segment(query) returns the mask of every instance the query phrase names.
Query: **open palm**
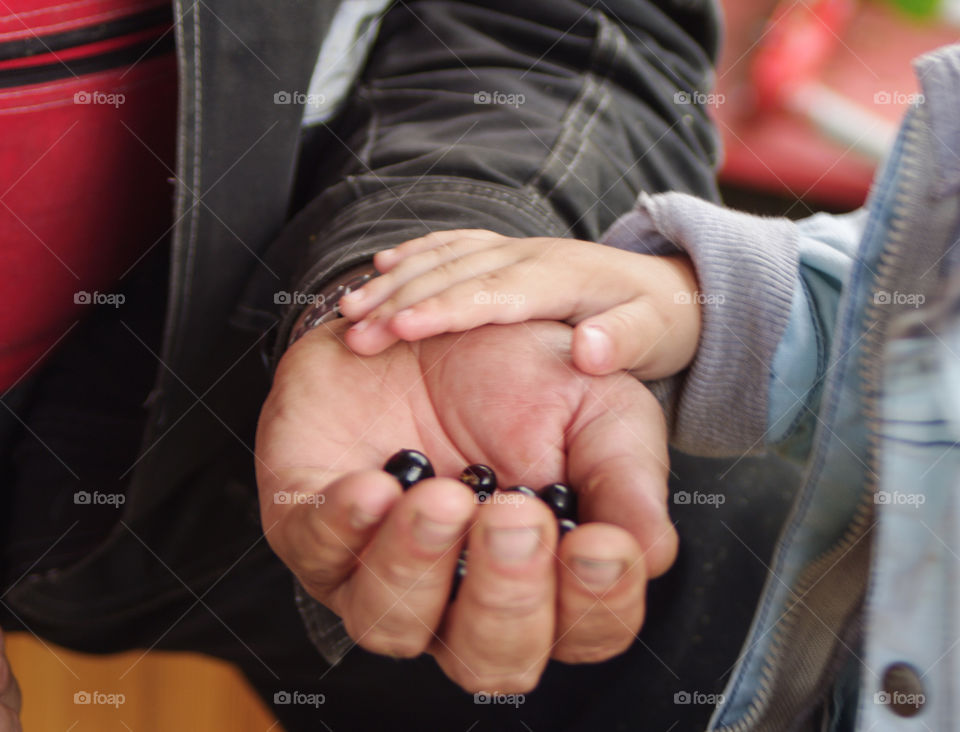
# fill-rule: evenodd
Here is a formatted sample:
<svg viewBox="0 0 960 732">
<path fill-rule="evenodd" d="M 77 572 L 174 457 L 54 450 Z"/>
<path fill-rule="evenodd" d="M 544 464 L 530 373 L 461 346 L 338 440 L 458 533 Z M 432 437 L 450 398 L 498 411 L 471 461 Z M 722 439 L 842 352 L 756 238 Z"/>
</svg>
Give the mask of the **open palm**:
<svg viewBox="0 0 960 732">
<path fill-rule="evenodd" d="M 488 327 L 413 343 L 401 343 L 374 357 L 358 358 L 339 341 L 345 322 L 328 332 L 311 332 L 285 354 L 261 417 L 256 450 L 263 519 L 270 543 L 315 597 L 342 616 L 351 636 L 370 649 L 408 656 L 429 649 L 453 679 L 468 688 L 506 679 L 528 687 L 549 656 L 570 660 L 599 660 L 627 647 L 642 618 L 642 588 L 647 576 L 664 572 L 675 555 L 676 538 L 666 512 L 666 437 L 659 405 L 639 382 L 625 374 L 596 377 L 577 372 L 569 362 L 570 327 L 551 321 Z M 568 480 L 580 494 L 580 521 L 597 522 L 568 534 L 558 551 L 549 515 L 541 505 L 476 507 L 469 491 L 450 479 L 471 461 L 493 466 L 503 485 L 522 483 L 535 487 L 558 480 Z M 473 636 L 492 599 L 526 605 L 537 650 L 517 658 L 470 660 L 475 646 L 490 656 L 490 643 Z M 419 484 L 402 497 L 394 480 L 377 470 L 388 456 L 402 448 L 420 449 L 430 457 L 440 478 Z M 494 526 L 508 531 L 519 547 L 523 529 L 536 529 L 537 546 L 517 559 L 474 537 Z M 471 546 L 469 571 L 458 601 L 446 608 L 452 568 L 465 539 Z M 589 572 L 616 558 L 623 570 L 610 587 L 591 587 Z M 606 616 L 612 627 L 597 636 L 596 622 Z M 579 574 L 577 560 L 601 563 Z M 577 629 L 574 616 L 585 617 L 590 629 Z M 278 491 L 295 497 L 278 503 Z"/>
</svg>

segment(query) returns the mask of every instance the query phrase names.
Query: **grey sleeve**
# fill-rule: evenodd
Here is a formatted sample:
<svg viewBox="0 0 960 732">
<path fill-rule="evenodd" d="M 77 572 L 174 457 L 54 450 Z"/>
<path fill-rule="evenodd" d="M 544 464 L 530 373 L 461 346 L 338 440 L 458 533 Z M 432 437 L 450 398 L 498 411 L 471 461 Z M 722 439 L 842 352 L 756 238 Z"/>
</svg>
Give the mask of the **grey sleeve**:
<svg viewBox="0 0 960 732">
<path fill-rule="evenodd" d="M 789 322 L 794 290 L 798 281 L 798 227 L 787 219 L 764 218 L 733 211 L 679 192 L 654 195 L 641 194 L 634 210 L 617 220 L 602 237 L 603 244 L 644 254 L 666 254 L 685 251 L 694 263 L 700 287 L 697 297 L 701 305 L 703 327 L 697 354 L 688 370 L 675 377 L 648 384 L 665 409 L 673 446 L 688 453 L 707 456 L 724 456 L 760 452 L 764 448 L 768 419 L 769 382 L 774 355 Z"/>
</svg>

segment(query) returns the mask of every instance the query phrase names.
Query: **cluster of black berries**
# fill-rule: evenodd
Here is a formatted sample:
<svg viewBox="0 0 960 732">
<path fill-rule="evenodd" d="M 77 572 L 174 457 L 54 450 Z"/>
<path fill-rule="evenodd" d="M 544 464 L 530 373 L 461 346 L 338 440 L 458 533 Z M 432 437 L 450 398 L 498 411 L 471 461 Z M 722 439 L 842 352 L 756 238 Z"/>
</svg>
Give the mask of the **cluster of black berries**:
<svg viewBox="0 0 960 732">
<path fill-rule="evenodd" d="M 503 488 L 501 492 L 512 492 L 543 500 L 557 518 L 560 538 L 577 526 L 576 519 L 577 515 L 576 494 L 564 483 L 551 483 L 537 492 L 527 486 L 519 485 Z M 419 481 L 434 477 L 435 472 L 428 458 L 421 452 L 405 448 L 391 456 L 382 468 L 397 479 L 404 491 Z M 458 479 L 473 489 L 479 503 L 487 503 L 498 489 L 496 473 L 489 467 L 482 464 L 471 464 L 464 468 Z M 467 549 L 460 554 L 451 592 L 451 600 L 455 597 L 461 580 L 466 572 Z"/>
</svg>

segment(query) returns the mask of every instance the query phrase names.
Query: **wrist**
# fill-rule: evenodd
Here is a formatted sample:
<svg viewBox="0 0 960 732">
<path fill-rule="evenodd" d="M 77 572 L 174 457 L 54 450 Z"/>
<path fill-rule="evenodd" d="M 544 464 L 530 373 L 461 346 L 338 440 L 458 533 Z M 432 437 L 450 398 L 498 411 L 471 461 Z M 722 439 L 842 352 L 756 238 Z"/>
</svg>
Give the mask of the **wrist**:
<svg viewBox="0 0 960 732">
<path fill-rule="evenodd" d="M 288 348 L 306 333 L 326 323 L 343 317 L 339 309 L 339 301 L 344 295 L 357 288 L 379 274 L 375 269 L 371 261 L 367 261 L 344 272 L 327 282 L 323 288 L 313 296 L 313 301 L 305 307 L 292 326 L 287 343 Z"/>
</svg>

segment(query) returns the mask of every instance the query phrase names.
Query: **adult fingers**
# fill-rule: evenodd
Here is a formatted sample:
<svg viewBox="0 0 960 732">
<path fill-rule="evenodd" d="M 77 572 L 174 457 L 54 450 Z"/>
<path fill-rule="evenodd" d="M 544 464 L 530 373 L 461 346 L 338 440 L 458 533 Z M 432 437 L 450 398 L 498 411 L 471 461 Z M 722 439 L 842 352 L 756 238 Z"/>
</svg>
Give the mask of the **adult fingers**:
<svg viewBox="0 0 960 732">
<path fill-rule="evenodd" d="M 508 504 L 491 504 L 478 511 L 476 523 L 469 536 L 467 572 L 454 603 L 450 606 L 442 635 L 433 645 L 431 651 L 446 674 L 463 688 L 472 692 L 487 690 L 514 693 L 527 692 L 537 684 L 549 657 L 554 638 L 556 576 L 555 563 L 556 521 L 541 501 L 526 501 Z"/>
<path fill-rule="evenodd" d="M 445 478 L 424 480 L 411 488 L 396 505 L 371 542 L 352 577 L 338 592 L 337 605 L 349 635 L 367 650 L 392 656 L 413 657 L 425 651 L 432 640 L 446 607 L 461 544 L 465 538 L 476 507 L 472 491 L 457 480 Z"/>
<path fill-rule="evenodd" d="M 296 469 L 281 472 L 269 488 L 269 495 L 261 500 L 261 514 L 266 537 L 272 548 L 299 578 L 309 593 L 326 604 L 335 599 L 334 594 L 353 572 L 363 551 L 375 533 L 379 524 L 401 496 L 401 488 L 393 477 L 379 470 L 360 471 L 343 475 L 331 482 L 320 470 Z"/>
<path fill-rule="evenodd" d="M 599 662 L 620 654 L 632 644 L 643 622 L 645 606 L 646 572 L 642 551 L 638 543 L 625 529 L 607 524 L 592 523 L 582 525 L 567 534 L 558 546 L 558 603 L 555 647 L 551 657 L 569 663 Z"/>
<path fill-rule="evenodd" d="M 608 523 L 622 527 L 632 534 L 641 547 L 649 576 L 655 577 L 666 571 L 675 559 L 678 539 L 667 510 L 669 462 L 665 421 L 659 404 L 650 392 L 629 375 L 623 372 L 590 383 L 579 413 L 571 428 L 568 443 L 568 478 L 577 489 L 581 520 Z"/>
</svg>

